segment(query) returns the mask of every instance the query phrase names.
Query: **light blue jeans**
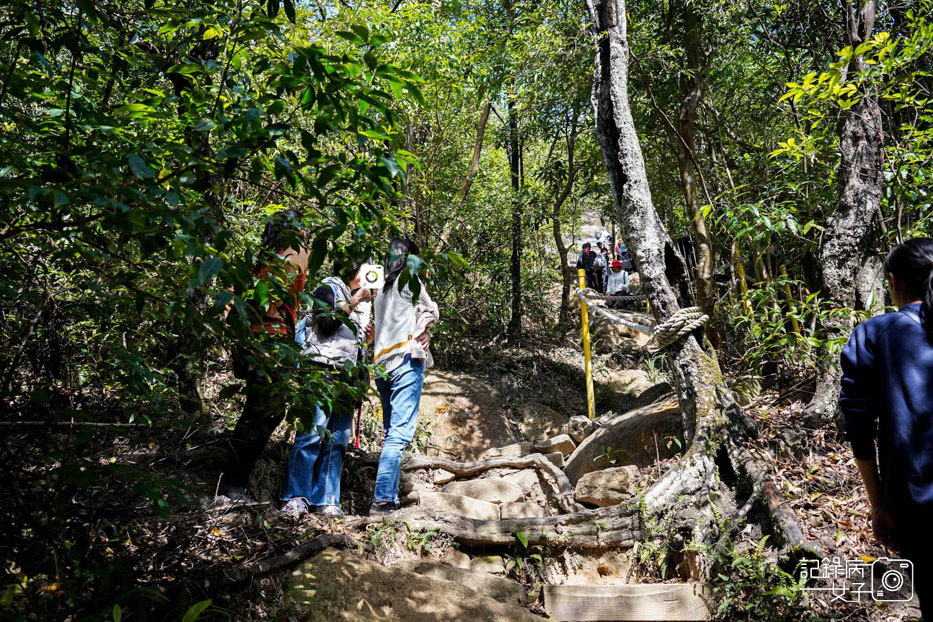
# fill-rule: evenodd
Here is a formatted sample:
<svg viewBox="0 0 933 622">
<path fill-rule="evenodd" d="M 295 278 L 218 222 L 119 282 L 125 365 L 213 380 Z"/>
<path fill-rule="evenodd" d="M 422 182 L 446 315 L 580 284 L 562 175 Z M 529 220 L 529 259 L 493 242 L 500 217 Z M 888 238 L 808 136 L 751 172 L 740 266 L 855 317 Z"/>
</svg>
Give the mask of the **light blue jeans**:
<svg viewBox="0 0 933 622">
<path fill-rule="evenodd" d="M 286 487 L 282 497 L 283 502 L 297 497 L 304 498 L 309 505 L 339 505 L 342 464 L 352 431 L 353 417 L 352 407 L 348 409 L 345 404 L 335 404 L 335 411 L 329 419 L 319 405 L 315 407 L 313 426 L 304 432 L 297 434 L 289 458 Z M 324 430 L 330 433 L 324 435 Z"/>
<path fill-rule="evenodd" d="M 380 394 L 383 411 L 383 420 L 385 431 L 385 439 L 378 467 L 374 498 L 375 502 L 399 502 L 398 495 L 401 458 L 402 452 L 413 439 L 416 430 L 424 375 L 424 361 L 406 356 L 402 364 L 387 373 L 388 378 L 376 378 L 376 386 Z"/>
</svg>

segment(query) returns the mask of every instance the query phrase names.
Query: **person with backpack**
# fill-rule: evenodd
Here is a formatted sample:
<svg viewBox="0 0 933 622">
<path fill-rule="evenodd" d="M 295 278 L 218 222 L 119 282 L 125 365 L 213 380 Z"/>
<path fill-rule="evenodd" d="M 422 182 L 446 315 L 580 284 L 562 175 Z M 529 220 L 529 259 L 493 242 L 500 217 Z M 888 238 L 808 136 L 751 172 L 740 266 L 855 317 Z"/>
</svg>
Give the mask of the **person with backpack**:
<svg viewBox="0 0 933 622">
<path fill-rule="evenodd" d="M 221 495 L 232 501 L 248 500 L 247 486 L 250 474 L 273 432 L 286 415 L 286 403 L 283 388 L 285 376 L 280 344 L 294 339 L 298 294 L 304 290 L 308 263 L 307 234 L 297 211 L 289 209 L 277 212 L 264 228 L 257 263 L 253 271 L 254 278 L 271 283 L 285 283 L 285 295 L 280 299 L 272 295 L 266 308 L 248 307 L 254 315 L 250 330 L 252 338 L 237 344 L 232 353 L 234 376 L 245 381 L 245 402 L 242 414 L 229 437 L 230 454 L 222 474 L 218 490 Z"/>
<path fill-rule="evenodd" d="M 316 305 L 296 327 L 296 340 L 301 344 L 302 368 L 306 373 L 320 373 L 331 386 L 342 388 L 326 409 L 322 401 L 317 402 L 308 420 L 312 426 L 296 435 L 289 459 L 285 489 L 282 496 L 282 512 L 295 517 L 312 510 L 327 517 L 339 517 L 345 515 L 340 507 L 340 486 L 343 460 L 352 432 L 353 414 L 362 402 L 361 392 L 363 384 L 360 366 L 365 360 L 365 344 L 372 340 L 373 328 L 370 323 L 373 290 L 360 287 L 360 263 L 335 261 L 332 276 L 325 279 L 313 293 Z"/>
<path fill-rule="evenodd" d="M 933 620 L 933 542 L 929 537 L 929 526 L 933 520 L 933 238 L 916 238 L 895 247 L 887 256 L 885 263 L 892 299 L 898 310 L 871 318 L 855 327 L 841 354 L 842 377 L 839 406 L 844 418 L 844 428 L 869 499 L 873 534 L 883 545 L 897 549 L 913 564 L 913 584 L 925 620 Z"/>
<path fill-rule="evenodd" d="M 402 452 L 413 439 L 416 429 L 425 370 L 433 362 L 429 350 L 431 330 L 439 318 L 438 308 L 427 292 L 426 284 L 422 280 L 419 294 L 416 299 L 408 283 L 399 288 L 399 277 L 407 268 L 410 255 L 418 255 L 419 249 L 412 241 L 395 239 L 391 242 L 386 270 L 385 283 L 374 302 L 375 328 L 373 361 L 385 371 L 376 378 L 376 386 L 381 398 L 385 439 L 378 466 L 373 502 L 369 511 L 369 515 L 385 515 L 399 508 L 398 493 Z"/>
<path fill-rule="evenodd" d="M 576 264 L 577 269 L 583 269 L 585 273 L 586 287 L 592 289 L 597 290 L 596 279 L 596 274 L 594 268 L 594 264 L 596 260 L 596 254 L 591 249 L 591 244 L 586 241 L 583 245 Z"/>
</svg>

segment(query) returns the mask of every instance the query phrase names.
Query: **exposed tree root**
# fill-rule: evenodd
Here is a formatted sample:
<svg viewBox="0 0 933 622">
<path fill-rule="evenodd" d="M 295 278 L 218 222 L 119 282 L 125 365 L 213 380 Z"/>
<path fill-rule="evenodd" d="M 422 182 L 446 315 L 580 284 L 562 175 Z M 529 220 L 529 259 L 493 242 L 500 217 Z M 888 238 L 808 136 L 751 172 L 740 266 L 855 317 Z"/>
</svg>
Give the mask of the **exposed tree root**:
<svg viewBox="0 0 933 622">
<path fill-rule="evenodd" d="M 446 470 L 459 477 L 468 477 L 493 468 L 535 468 L 553 480 L 557 486 L 559 494 L 557 498 L 558 505 L 561 510 L 568 513 L 574 513 L 586 509 L 581 505 L 575 502 L 574 495 L 574 489 L 565 473 L 548 460 L 541 454 L 533 454 L 523 457 L 498 457 L 468 462 L 460 462 L 444 458 L 437 457 L 417 456 L 405 462 L 402 467 L 403 472 L 431 468 L 438 468 Z"/>
<path fill-rule="evenodd" d="M 411 529 L 424 530 L 436 529 L 442 533 L 452 536 L 462 543 L 479 546 L 486 545 L 509 545 L 518 542 L 515 533 L 522 533 L 530 544 L 575 547 L 594 549 L 628 547 L 641 539 L 640 517 L 637 506 L 633 503 L 550 517 L 501 520 L 477 520 L 443 512 L 438 512 L 415 507 L 406 509 L 387 517 L 364 517 L 346 522 L 349 527 L 359 527 L 372 523 L 395 520 L 401 521 Z"/>
</svg>

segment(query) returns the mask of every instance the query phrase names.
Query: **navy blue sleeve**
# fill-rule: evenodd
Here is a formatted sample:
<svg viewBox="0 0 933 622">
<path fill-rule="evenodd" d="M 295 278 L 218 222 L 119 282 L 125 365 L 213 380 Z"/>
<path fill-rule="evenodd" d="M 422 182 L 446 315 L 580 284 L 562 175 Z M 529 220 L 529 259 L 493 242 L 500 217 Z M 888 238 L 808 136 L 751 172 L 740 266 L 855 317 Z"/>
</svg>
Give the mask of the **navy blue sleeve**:
<svg viewBox="0 0 933 622">
<path fill-rule="evenodd" d="M 844 430 L 853 450 L 854 456 L 861 460 L 874 460 L 876 456 L 875 443 L 877 416 L 872 397 L 875 377 L 877 373 L 874 369 L 871 335 L 868 324 L 861 324 L 855 328 L 842 352 L 840 361 L 842 374 L 841 389 L 838 404 L 844 416 Z"/>
<path fill-rule="evenodd" d="M 335 307 L 335 299 L 333 289 L 327 285 L 322 285 L 313 292 L 313 297 L 326 305 L 326 309 L 316 304 L 314 307 L 313 314 L 315 323 L 319 334 L 323 337 L 330 337 L 336 332 L 342 323 L 340 319 L 333 311 Z"/>
</svg>

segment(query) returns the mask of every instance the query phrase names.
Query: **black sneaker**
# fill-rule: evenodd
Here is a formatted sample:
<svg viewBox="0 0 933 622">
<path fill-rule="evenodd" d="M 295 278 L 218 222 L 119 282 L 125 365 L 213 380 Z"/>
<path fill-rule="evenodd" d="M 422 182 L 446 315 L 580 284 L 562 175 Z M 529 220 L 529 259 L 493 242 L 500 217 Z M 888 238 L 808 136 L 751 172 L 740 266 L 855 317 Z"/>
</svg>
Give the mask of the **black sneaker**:
<svg viewBox="0 0 933 622">
<path fill-rule="evenodd" d="M 369 514 L 371 516 L 382 516 L 390 514 L 396 511 L 399 506 L 393 502 L 375 502 L 370 505 Z"/>
</svg>

